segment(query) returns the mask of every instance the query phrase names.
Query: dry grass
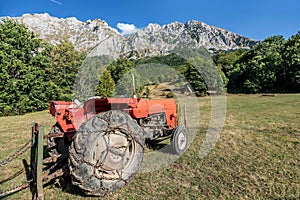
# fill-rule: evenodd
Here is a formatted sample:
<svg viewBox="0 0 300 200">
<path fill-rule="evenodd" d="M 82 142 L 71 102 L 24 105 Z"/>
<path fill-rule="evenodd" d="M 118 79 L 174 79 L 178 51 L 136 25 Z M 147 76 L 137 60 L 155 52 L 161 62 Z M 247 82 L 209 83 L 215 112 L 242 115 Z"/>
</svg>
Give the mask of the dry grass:
<svg viewBox="0 0 300 200">
<path fill-rule="evenodd" d="M 214 149 L 204 158 L 199 158 L 199 151 L 210 121 L 210 97 L 199 98 L 201 112 L 201 126 L 195 139 L 186 153 L 171 165 L 158 171 L 138 174 L 130 184 L 123 189 L 100 199 L 300 199 L 300 94 L 292 95 L 277 95 L 273 97 L 261 97 L 257 95 L 227 95 L 227 114 L 225 126 L 220 139 Z M 54 121 L 45 111 L 21 116 L 0 118 L 0 132 L 1 136 L 0 153 L 0 161 L 30 138 L 30 125 L 32 121 L 41 122 L 48 131 Z M 44 190 L 46 199 L 99 199 L 94 197 L 84 197 L 78 188 L 67 185 L 62 182 L 45 186 Z M 20 160 L 0 170 L 1 181 L 22 166 Z M 12 195 L 7 199 L 31 199 L 31 194 L 27 188 L 25 191 Z M 22 177 L 10 183 L 15 184 L 26 179 Z M 0 190 L 6 189 L 10 185 L 2 184 Z M 29 158 L 28 154 L 23 158 Z"/>
</svg>

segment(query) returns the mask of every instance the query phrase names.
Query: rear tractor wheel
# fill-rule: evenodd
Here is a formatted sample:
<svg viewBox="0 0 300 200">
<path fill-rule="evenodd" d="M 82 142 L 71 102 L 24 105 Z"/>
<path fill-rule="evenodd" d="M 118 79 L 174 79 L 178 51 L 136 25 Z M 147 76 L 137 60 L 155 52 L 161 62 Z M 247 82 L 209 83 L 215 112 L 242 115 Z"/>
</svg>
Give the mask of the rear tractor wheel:
<svg viewBox="0 0 300 200">
<path fill-rule="evenodd" d="M 69 164 L 70 173 L 73 184 L 78 186 L 85 191 L 86 195 L 102 196 L 121 188 L 129 182 L 137 172 L 143 159 L 143 151 L 144 141 L 141 127 L 128 114 L 118 110 L 114 110 L 96 115 L 91 118 L 80 127 L 74 137 L 70 147 Z"/>
</svg>

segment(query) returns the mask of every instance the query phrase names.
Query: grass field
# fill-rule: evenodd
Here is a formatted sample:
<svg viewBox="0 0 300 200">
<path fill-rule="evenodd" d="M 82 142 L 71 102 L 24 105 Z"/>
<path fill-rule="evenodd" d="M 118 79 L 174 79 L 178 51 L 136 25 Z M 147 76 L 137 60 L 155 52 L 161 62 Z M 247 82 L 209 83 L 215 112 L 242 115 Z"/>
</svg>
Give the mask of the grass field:
<svg viewBox="0 0 300 200">
<path fill-rule="evenodd" d="M 211 112 L 209 97 L 199 98 L 201 113 L 201 126 L 195 139 L 185 154 L 178 159 L 175 163 L 161 170 L 149 173 L 139 173 L 129 185 L 122 189 L 101 199 L 300 199 L 300 94 L 283 95 L 279 94 L 272 97 L 263 97 L 259 95 L 227 95 L 227 110 L 226 121 L 220 139 L 213 150 L 204 158 L 199 158 L 199 151 L 209 124 Z M 47 132 L 54 123 L 54 119 L 46 111 L 19 116 L 0 118 L 0 132 L 1 136 L 0 149 L 0 160 L 5 158 L 23 144 L 30 139 L 31 122 L 35 121 L 45 126 Z M 99 199 L 94 197 L 84 197 L 78 189 L 62 182 L 57 181 L 44 187 L 45 199 Z M 21 159 L 0 169 L 0 181 L 21 169 L 22 165 Z M 27 189 L 6 198 L 9 199 L 31 199 L 31 193 Z M 4 190 L 25 180 L 24 174 L 14 180 L 0 185 L 0 190 Z M 28 152 L 22 158 L 29 158 Z"/>
</svg>

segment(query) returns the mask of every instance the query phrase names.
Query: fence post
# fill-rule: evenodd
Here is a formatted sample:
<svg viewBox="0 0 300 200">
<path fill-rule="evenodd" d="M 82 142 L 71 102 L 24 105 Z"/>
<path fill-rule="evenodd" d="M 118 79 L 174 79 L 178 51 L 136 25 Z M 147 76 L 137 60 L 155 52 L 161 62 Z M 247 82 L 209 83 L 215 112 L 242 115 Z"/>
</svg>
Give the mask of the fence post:
<svg viewBox="0 0 300 200">
<path fill-rule="evenodd" d="M 33 182 L 31 188 L 32 195 L 32 199 L 42 200 L 44 199 L 43 186 L 42 179 L 43 171 L 42 173 L 43 167 L 43 152 L 44 132 L 44 127 L 40 126 L 36 123 L 32 123 L 32 139 L 31 156 L 31 160 L 30 158 L 31 164 L 31 172 L 33 180 Z"/>
<path fill-rule="evenodd" d="M 37 176 L 37 198 L 38 200 L 42 200 L 44 199 L 43 186 L 42 180 L 43 172 L 43 150 L 44 132 L 44 128 L 42 125 L 38 133 L 38 137 L 37 152 L 37 165 L 36 170 Z"/>
</svg>

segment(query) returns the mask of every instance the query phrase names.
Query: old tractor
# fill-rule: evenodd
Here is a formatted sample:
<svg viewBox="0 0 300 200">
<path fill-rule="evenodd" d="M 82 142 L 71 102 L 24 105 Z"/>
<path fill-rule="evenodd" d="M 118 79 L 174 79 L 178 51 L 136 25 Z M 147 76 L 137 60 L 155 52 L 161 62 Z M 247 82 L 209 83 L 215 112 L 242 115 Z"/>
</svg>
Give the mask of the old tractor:
<svg viewBox="0 0 300 200">
<path fill-rule="evenodd" d="M 55 124 L 47 135 L 44 135 L 44 127 L 40 126 L 36 123 L 32 123 L 32 138 L 27 142 L 21 148 L 4 160 L 0 161 L 0 167 L 2 167 L 24 154 L 27 150 L 31 150 L 30 157 L 30 164 L 23 160 L 25 170 L 21 170 L 9 178 L 1 181 L 0 185 L 9 181 L 14 177 L 19 176 L 22 172 L 26 171 L 27 176 L 27 181 L 22 184 L 0 192 L 0 199 L 15 193 L 29 187 L 32 193 L 32 199 L 44 200 L 43 184 L 64 175 L 70 177 L 72 183 L 82 189 L 85 194 L 95 196 L 103 196 L 123 187 L 130 182 L 139 169 L 143 160 L 145 147 L 165 139 L 171 139 L 171 144 L 168 146 L 171 154 L 181 154 L 186 150 L 188 143 L 188 132 L 185 126 L 179 125 L 178 108 L 174 99 L 155 100 L 151 100 L 140 98 L 109 98 L 93 97 L 81 104 L 77 99 L 73 102 L 57 101 L 51 101 L 49 104 L 49 112 L 56 120 Z M 47 152 L 44 152 L 44 139 L 47 139 Z"/>
<path fill-rule="evenodd" d="M 48 153 L 54 159 L 61 157 L 68 158 L 64 161 L 68 166 L 68 171 L 71 177 L 72 183 L 82 189 L 87 195 L 102 196 L 125 186 L 133 177 L 138 171 L 143 160 L 144 148 L 148 141 L 152 142 L 161 138 L 171 138 L 171 153 L 176 154 L 181 154 L 186 150 L 188 142 L 188 132 L 185 126 L 179 124 L 176 103 L 174 99 L 151 100 L 140 98 L 109 98 L 93 97 L 83 103 L 76 101 L 72 102 L 58 101 L 51 101 L 49 104 L 49 112 L 57 121 L 51 130 L 47 137 Z"/>
</svg>

